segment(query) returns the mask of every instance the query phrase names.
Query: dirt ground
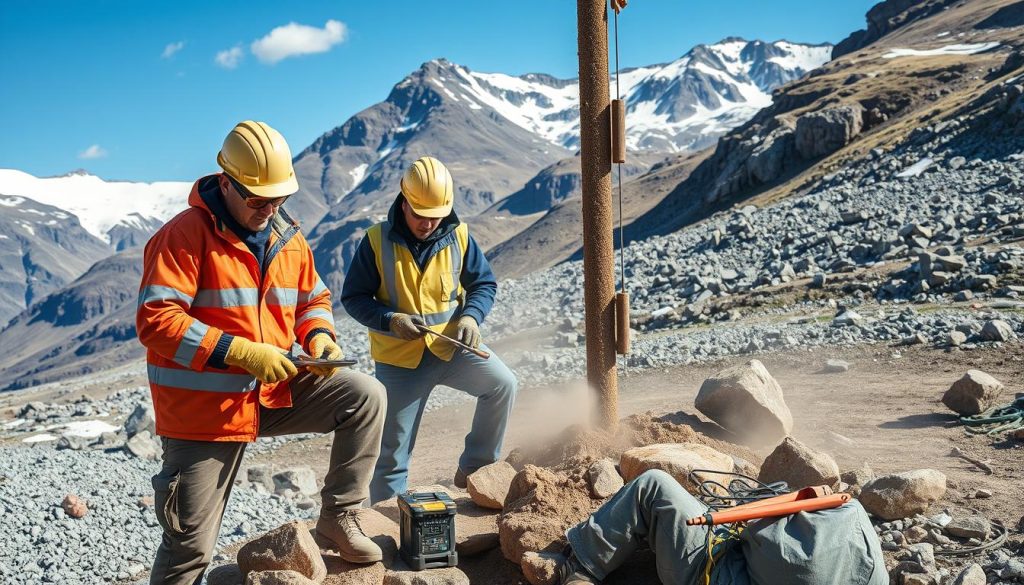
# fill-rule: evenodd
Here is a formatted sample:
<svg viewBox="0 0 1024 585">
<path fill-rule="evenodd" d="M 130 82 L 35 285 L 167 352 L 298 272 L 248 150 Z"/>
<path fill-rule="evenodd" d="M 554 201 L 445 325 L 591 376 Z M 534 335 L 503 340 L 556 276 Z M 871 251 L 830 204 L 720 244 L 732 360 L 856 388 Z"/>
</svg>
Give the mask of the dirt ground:
<svg viewBox="0 0 1024 585">
<path fill-rule="evenodd" d="M 1008 386 L 1002 402 L 1024 394 L 1024 344 L 1016 342 L 996 350 L 946 351 L 924 347 L 896 348 L 882 344 L 756 355 L 780 383 L 795 420 L 793 436 L 834 456 L 843 471 L 867 464 L 878 474 L 934 467 L 948 476 L 947 496 L 932 508 L 932 512 L 948 510 L 955 515 L 972 509 L 1015 530 L 1024 520 L 1020 504 L 1024 499 L 1024 442 L 1002 441 L 968 435 L 939 400 L 947 388 L 970 368 L 985 370 Z M 620 371 L 619 416 L 652 411 L 695 426 L 705 433 L 715 428 L 693 408 L 693 401 L 704 378 L 723 367 L 747 361 L 751 357 L 736 357 L 711 364 L 683 366 L 657 371 Z M 558 434 L 566 425 L 586 420 L 589 413 L 589 393 L 581 383 L 529 389 L 521 391 L 506 438 L 506 453 L 514 447 L 542 443 Z M 427 413 L 424 417 L 410 471 L 410 485 L 449 484 L 473 413 L 472 402 Z M 258 456 L 256 460 L 309 464 L 322 473 L 326 467 L 329 445 L 326 439 L 290 443 L 268 456 Z M 948 453 L 955 446 L 992 466 L 994 473 L 989 475 Z M 833 357 L 852 363 L 848 373 L 823 374 L 823 363 Z M 504 579 L 515 572 L 493 566 L 497 572 L 485 576 L 487 583 L 517 583 Z M 979 487 L 991 490 L 993 497 L 976 500 L 973 496 Z M 774 445 L 766 445 L 757 450 L 765 456 Z M 1010 539 L 1019 547 L 1022 539 L 1019 533 Z"/>
</svg>

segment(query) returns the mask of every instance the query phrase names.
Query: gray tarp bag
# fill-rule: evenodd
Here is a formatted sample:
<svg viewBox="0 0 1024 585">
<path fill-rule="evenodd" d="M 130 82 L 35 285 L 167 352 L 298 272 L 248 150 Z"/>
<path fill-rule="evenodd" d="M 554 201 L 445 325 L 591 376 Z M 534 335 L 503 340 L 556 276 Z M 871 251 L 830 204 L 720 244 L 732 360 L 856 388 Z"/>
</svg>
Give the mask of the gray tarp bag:
<svg viewBox="0 0 1024 585">
<path fill-rule="evenodd" d="M 879 541 L 865 511 L 857 501 L 851 501 L 838 508 L 813 512 L 802 512 L 779 518 L 764 519 L 750 522 L 740 536 L 740 546 L 752 585 L 886 585 L 889 581 Z"/>
</svg>

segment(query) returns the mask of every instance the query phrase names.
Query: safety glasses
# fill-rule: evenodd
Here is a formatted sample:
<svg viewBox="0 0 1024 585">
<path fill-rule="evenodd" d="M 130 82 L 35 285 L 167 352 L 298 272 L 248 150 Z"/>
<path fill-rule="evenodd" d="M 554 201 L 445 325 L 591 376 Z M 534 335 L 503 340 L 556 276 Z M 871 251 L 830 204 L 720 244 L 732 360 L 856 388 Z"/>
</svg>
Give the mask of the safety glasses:
<svg viewBox="0 0 1024 585">
<path fill-rule="evenodd" d="M 289 199 L 291 195 L 275 198 L 267 198 L 257 196 L 249 191 L 232 177 L 228 176 L 229 181 L 238 195 L 246 204 L 246 206 L 252 209 L 262 209 L 268 205 L 272 205 L 276 208 L 280 207 Z"/>
</svg>

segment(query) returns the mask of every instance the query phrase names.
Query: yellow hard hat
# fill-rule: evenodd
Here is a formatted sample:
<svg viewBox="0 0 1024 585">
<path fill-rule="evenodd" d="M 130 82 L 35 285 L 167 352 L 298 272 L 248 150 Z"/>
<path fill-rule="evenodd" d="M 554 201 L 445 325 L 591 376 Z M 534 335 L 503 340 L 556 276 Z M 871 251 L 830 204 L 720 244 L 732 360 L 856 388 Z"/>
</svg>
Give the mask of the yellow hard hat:
<svg viewBox="0 0 1024 585">
<path fill-rule="evenodd" d="M 227 136 L 217 157 L 218 164 L 226 173 L 253 194 L 260 197 L 275 198 L 293 194 L 299 189 L 292 164 L 290 149 L 286 141 L 280 133 L 265 123 L 247 120 L 236 125 Z"/>
<path fill-rule="evenodd" d="M 401 192 L 416 214 L 424 217 L 435 218 L 445 218 L 451 213 L 453 206 L 453 180 L 447 168 L 438 160 L 432 157 L 427 156 L 417 159 L 406 172 L 401 181 Z"/>
</svg>

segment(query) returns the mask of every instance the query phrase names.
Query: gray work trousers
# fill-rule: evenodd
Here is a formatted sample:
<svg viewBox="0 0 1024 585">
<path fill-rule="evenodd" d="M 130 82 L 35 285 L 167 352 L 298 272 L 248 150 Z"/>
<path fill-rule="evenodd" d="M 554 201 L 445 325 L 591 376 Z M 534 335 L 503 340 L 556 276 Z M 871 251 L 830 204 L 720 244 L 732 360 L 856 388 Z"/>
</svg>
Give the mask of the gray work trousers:
<svg viewBox="0 0 1024 585">
<path fill-rule="evenodd" d="M 333 376 L 321 380 L 309 373 L 302 373 L 290 382 L 293 407 L 276 409 L 259 407 L 259 436 L 333 432 L 335 436 L 321 494 L 323 517 L 335 517 L 350 509 L 358 508 L 368 495 L 368 487 L 379 452 L 386 404 L 385 388 L 372 377 L 349 370 L 337 370 Z M 198 585 L 210 562 L 228 499 L 246 446 L 245 442 L 211 442 L 163 438 L 163 467 L 153 478 L 155 511 L 163 532 L 150 577 L 151 585 Z"/>
</svg>

